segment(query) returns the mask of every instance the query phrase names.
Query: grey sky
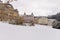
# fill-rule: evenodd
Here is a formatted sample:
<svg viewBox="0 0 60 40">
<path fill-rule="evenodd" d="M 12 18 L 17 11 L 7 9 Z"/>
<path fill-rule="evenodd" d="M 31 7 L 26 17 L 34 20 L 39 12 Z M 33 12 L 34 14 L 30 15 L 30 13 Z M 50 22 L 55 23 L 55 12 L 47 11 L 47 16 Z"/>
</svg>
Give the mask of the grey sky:
<svg viewBox="0 0 60 40">
<path fill-rule="evenodd" d="M 55 14 L 60 11 L 60 0 L 19 0 L 15 2 L 12 2 L 12 5 L 16 8 L 17 8 L 20 14 L 23 14 L 25 11 L 28 15 L 29 14 L 32 12 L 35 14 L 33 15 L 40 15 L 44 16 L 51 15 Z"/>
</svg>

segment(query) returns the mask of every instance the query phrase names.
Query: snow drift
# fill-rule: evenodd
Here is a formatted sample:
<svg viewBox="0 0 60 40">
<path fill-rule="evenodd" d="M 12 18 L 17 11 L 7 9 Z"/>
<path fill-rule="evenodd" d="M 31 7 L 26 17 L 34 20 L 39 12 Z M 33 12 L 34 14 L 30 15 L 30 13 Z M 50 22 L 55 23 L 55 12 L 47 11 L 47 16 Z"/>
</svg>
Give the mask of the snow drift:
<svg viewBox="0 0 60 40">
<path fill-rule="evenodd" d="M 54 29 L 48 26 L 38 25 L 37 24 L 34 26 L 23 26 L 17 25 L 13 25 L 6 23 L 4 23 L 0 22 L 0 40 L 60 40 L 59 36 L 60 37 L 59 33 L 60 35 L 60 30 L 56 29 Z"/>
</svg>

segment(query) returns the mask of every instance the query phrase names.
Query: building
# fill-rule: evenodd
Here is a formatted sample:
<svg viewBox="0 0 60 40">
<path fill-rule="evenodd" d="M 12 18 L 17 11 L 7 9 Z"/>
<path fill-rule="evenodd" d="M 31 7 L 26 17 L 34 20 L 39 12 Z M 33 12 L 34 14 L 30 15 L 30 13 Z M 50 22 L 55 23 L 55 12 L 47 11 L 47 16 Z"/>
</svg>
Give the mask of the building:
<svg viewBox="0 0 60 40">
<path fill-rule="evenodd" d="M 40 17 L 41 16 L 34 16 L 34 23 L 37 24 L 38 24 Z"/>
<path fill-rule="evenodd" d="M 26 13 L 24 13 L 23 18 L 24 23 L 28 23 L 32 25 L 34 25 L 34 17 L 33 13 L 30 15 L 26 15 Z"/>
<path fill-rule="evenodd" d="M 53 22 L 57 20 L 55 19 L 48 19 L 48 25 L 51 26 L 52 26 Z"/>
<path fill-rule="evenodd" d="M 11 23 L 15 23 L 19 18 L 20 17 L 18 13 L 18 10 L 13 8 L 13 7 L 9 2 L 8 0 L 7 3 L 4 3 L 0 0 L 0 21 Z"/>
<path fill-rule="evenodd" d="M 44 16 L 41 16 L 38 20 L 38 24 L 44 25 L 48 25 L 48 18 Z"/>
<path fill-rule="evenodd" d="M 57 22 L 56 19 L 49 19 L 45 16 L 36 16 L 34 17 L 35 21 L 36 24 L 45 25 L 52 26 L 54 21 Z"/>
</svg>

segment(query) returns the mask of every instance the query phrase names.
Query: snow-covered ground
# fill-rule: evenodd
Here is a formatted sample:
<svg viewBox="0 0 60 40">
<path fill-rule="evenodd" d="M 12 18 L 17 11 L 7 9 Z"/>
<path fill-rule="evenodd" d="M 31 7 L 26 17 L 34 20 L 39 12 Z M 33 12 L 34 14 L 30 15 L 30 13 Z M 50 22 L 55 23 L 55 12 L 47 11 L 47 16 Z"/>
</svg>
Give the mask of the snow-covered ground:
<svg viewBox="0 0 60 40">
<path fill-rule="evenodd" d="M 0 40 L 60 40 L 60 30 L 51 28 L 52 27 L 40 25 L 30 26 L 23 26 L 17 25 L 13 25 L 6 23 L 4 23 L 0 22 Z"/>
</svg>

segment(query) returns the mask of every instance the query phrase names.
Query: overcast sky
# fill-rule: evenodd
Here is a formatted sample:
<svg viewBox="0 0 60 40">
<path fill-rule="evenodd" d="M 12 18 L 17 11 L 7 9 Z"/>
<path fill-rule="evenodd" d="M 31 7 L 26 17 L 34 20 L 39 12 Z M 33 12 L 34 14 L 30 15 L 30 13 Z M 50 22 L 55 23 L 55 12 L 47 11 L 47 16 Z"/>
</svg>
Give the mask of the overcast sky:
<svg viewBox="0 0 60 40">
<path fill-rule="evenodd" d="M 34 14 L 35 15 L 44 16 L 51 15 L 55 14 L 60 11 L 60 0 L 19 0 L 15 2 L 12 2 L 12 6 L 13 4 L 14 8 L 17 8 L 20 14 L 23 14 L 25 11 L 27 14 L 31 14 L 32 11 Z"/>
</svg>

